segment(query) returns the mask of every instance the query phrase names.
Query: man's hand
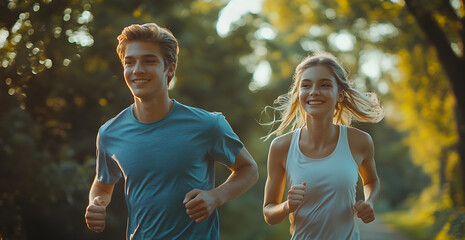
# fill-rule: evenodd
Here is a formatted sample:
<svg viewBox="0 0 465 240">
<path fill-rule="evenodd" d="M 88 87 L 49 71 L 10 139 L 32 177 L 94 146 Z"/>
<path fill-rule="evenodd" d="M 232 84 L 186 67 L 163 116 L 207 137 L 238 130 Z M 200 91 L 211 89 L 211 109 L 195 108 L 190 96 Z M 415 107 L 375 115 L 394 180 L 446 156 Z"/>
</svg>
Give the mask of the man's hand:
<svg viewBox="0 0 465 240">
<path fill-rule="evenodd" d="M 363 201 L 364 200 L 359 200 L 354 206 L 355 211 L 357 212 L 357 216 L 365 223 L 367 223 L 371 222 L 375 220 L 375 214 L 373 208 L 373 206 L 367 202 Z"/>
<path fill-rule="evenodd" d="M 217 206 L 217 201 L 215 196 L 209 191 L 205 191 L 197 189 L 194 189 L 187 193 L 183 202 L 186 208 L 186 212 L 191 219 L 195 220 L 195 222 L 199 223 L 203 221 L 210 216 Z"/>
<path fill-rule="evenodd" d="M 305 190 L 306 186 L 306 182 L 301 183 L 303 184 L 295 185 L 291 186 L 291 187 L 288 192 L 287 202 L 285 206 L 285 210 L 289 211 L 289 213 L 294 212 L 301 204 L 304 198 Z"/>
<path fill-rule="evenodd" d="M 86 209 L 86 213 L 85 216 L 87 227 L 92 230 L 96 232 L 101 232 L 103 231 L 105 227 L 106 209 L 106 205 L 104 200 L 100 197 L 96 197 L 93 202 L 93 203 L 89 205 Z"/>
</svg>

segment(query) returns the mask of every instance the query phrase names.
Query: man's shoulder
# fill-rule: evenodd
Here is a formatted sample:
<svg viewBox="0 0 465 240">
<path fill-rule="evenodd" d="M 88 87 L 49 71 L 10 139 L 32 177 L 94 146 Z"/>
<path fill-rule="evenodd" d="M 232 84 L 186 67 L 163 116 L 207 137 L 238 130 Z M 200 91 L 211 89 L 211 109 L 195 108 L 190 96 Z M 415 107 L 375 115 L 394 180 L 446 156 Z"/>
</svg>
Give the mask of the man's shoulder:
<svg viewBox="0 0 465 240">
<path fill-rule="evenodd" d="M 114 127 L 116 127 L 123 122 L 129 121 L 128 120 L 129 115 L 128 114 L 131 110 L 131 105 L 124 109 L 112 118 L 108 120 L 103 124 L 101 126 L 99 130 L 99 134 L 101 135 L 107 132 Z"/>
<path fill-rule="evenodd" d="M 182 114 L 190 118 L 192 118 L 204 121 L 206 123 L 213 123 L 217 122 L 219 118 L 223 116 L 221 112 L 213 112 L 200 108 L 186 105 L 178 102 L 178 104 L 181 110 Z"/>
<path fill-rule="evenodd" d="M 205 134 L 210 138 L 214 138 L 222 135 L 226 128 L 228 130 L 228 125 L 227 121 L 224 116 L 221 112 L 212 112 L 199 108 L 180 104 L 182 109 L 178 119 L 184 125 L 189 125 L 189 128 L 194 128 L 201 131 Z"/>
</svg>

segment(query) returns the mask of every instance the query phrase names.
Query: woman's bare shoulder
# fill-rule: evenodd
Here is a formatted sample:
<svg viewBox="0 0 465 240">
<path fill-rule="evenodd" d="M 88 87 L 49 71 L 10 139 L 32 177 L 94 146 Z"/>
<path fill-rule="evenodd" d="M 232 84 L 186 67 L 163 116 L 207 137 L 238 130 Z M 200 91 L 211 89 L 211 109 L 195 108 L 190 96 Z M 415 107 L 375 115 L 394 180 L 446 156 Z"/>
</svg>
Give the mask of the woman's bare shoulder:
<svg viewBox="0 0 465 240">
<path fill-rule="evenodd" d="M 292 138 L 294 132 L 290 132 L 279 136 L 274 139 L 273 140 L 270 147 L 269 156 L 268 160 L 270 165 L 278 166 L 276 164 L 280 165 L 283 168 L 285 168 L 287 159 L 287 157 L 291 142 Z"/>
<path fill-rule="evenodd" d="M 350 142 L 357 146 L 361 145 L 363 146 L 372 145 L 373 143 L 373 141 L 370 135 L 366 132 L 356 128 L 352 127 L 347 127 L 347 131 L 348 137 Z"/>
<path fill-rule="evenodd" d="M 353 156 L 356 163 L 360 166 L 364 160 L 373 158 L 374 150 L 374 146 L 373 141 L 370 135 L 366 132 L 356 128 L 348 127 L 347 130 L 349 145 Z"/>
<path fill-rule="evenodd" d="M 283 150 L 287 151 L 288 150 L 291 143 L 292 138 L 294 131 L 279 136 L 273 139 L 272 143 L 271 144 L 271 148 L 278 151 L 283 151 Z"/>
</svg>

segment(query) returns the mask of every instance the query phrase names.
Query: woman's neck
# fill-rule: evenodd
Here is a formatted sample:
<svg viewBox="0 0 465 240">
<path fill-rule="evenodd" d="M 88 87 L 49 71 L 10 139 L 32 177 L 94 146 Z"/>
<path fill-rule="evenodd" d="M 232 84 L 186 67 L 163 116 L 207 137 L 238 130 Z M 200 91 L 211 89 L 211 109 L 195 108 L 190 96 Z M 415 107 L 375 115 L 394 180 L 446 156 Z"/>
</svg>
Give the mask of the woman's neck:
<svg viewBox="0 0 465 240">
<path fill-rule="evenodd" d="M 302 134 L 302 141 L 307 144 L 310 144 L 316 148 L 319 148 L 330 145 L 335 142 L 337 142 L 338 136 L 338 127 L 332 123 L 332 119 L 314 119 L 307 115 L 306 125 L 304 129 L 303 127 L 304 134 Z"/>
</svg>

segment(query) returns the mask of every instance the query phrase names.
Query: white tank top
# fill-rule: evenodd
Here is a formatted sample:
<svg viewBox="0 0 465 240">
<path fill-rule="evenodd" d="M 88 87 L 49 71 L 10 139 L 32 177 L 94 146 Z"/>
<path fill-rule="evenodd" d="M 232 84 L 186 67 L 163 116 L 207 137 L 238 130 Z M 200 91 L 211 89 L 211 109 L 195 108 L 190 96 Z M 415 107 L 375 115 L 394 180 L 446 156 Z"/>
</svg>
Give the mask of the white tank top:
<svg viewBox="0 0 465 240">
<path fill-rule="evenodd" d="M 299 145 L 299 141 L 301 129 L 297 129 L 293 134 L 287 158 L 286 166 L 287 180 L 288 186 L 297 185 L 305 181 L 306 185 L 305 195 L 302 203 L 294 212 L 289 215 L 291 226 L 290 230 L 292 235 L 291 239 L 300 240 L 304 240 L 308 239 L 315 240 L 356 240 L 360 239 L 358 228 L 354 220 L 354 215 L 352 207 L 355 203 L 356 187 L 358 176 L 358 167 L 351 153 L 348 141 L 347 132 L 347 127 L 339 125 L 339 135 L 337 145 L 335 149 L 329 156 L 319 159 L 313 159 L 308 157 L 301 152 Z"/>
</svg>

